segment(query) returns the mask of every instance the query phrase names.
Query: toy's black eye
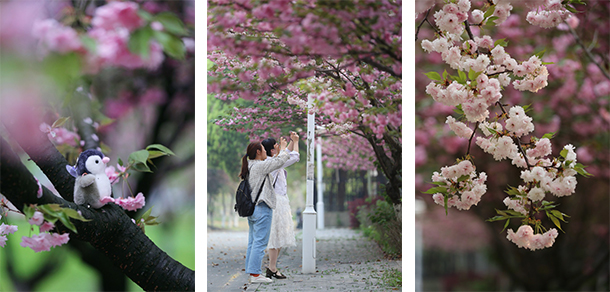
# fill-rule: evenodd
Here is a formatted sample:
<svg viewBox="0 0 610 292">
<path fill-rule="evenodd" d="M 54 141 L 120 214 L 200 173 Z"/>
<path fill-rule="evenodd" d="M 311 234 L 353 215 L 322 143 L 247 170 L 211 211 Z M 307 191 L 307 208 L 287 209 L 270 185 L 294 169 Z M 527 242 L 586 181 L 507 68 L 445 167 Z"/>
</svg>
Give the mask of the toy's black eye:
<svg viewBox="0 0 610 292">
<path fill-rule="evenodd" d="M 99 162 L 99 160 L 95 160 L 95 163 L 98 164 Z"/>
</svg>

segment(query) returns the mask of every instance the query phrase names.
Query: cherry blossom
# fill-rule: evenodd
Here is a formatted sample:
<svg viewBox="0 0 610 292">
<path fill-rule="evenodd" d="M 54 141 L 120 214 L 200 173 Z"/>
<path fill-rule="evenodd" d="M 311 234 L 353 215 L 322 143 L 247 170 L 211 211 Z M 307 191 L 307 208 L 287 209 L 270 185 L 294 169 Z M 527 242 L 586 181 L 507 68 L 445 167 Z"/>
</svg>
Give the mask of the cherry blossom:
<svg viewBox="0 0 610 292">
<path fill-rule="evenodd" d="M 101 199 L 101 203 L 105 204 L 109 202 L 112 202 L 120 206 L 124 209 L 129 211 L 133 211 L 137 210 L 141 208 L 145 205 L 145 198 L 141 192 L 134 197 L 123 198 L 119 198 L 105 197 Z"/>
<path fill-rule="evenodd" d="M 65 233 L 61 234 L 44 232 L 45 233 L 36 234 L 29 237 L 23 236 L 20 245 L 23 247 L 28 247 L 35 251 L 35 252 L 48 251 L 53 247 L 61 246 L 69 241 L 69 234 Z"/>
<path fill-rule="evenodd" d="M 515 105 L 506 111 L 505 90 L 510 85 L 518 91 L 539 92 L 549 85 L 550 71 L 560 67 L 547 68 L 550 62 L 542 60 L 543 52 L 534 54 L 531 50 L 527 50 L 528 57 L 520 60 L 510 54 L 524 55 L 507 47 L 507 42 L 501 37 L 495 39 L 488 35 L 481 35 L 485 30 L 489 14 L 500 29 L 509 33 L 507 28 L 513 27 L 519 18 L 510 14 L 514 7 L 507 1 L 494 0 L 492 6 L 484 6 L 488 11 L 473 9 L 469 16 L 470 2 L 465 11 L 466 15 L 462 17 L 455 1 L 446 1 L 442 8 L 434 13 L 435 24 L 429 23 L 436 31 L 432 39 L 421 40 L 421 49 L 431 54 L 430 60 L 437 63 L 443 63 L 455 71 L 431 72 L 425 73 L 430 80 L 425 89 L 426 93 L 439 103 L 459 113 L 460 117 L 447 116 L 445 122 L 459 138 L 467 140 L 469 153 L 472 141 L 497 161 L 509 159 L 513 165 L 522 169 L 521 178 L 525 183 L 517 188 L 510 187 L 504 202 L 509 211 L 498 211 L 498 215 L 489 221 L 508 220 L 509 215 L 524 217 L 523 224 L 516 235 L 511 229 L 507 238 L 519 246 L 535 250 L 552 246 L 557 233 L 554 228 L 542 234 L 543 226 L 536 225 L 536 235 L 527 222 L 534 222 L 533 216 L 541 210 L 546 210 L 547 218 L 563 220 L 563 214 L 555 210 L 547 211 L 556 207 L 544 200 L 547 193 L 560 197 L 572 195 L 577 184 L 575 174 L 588 175 L 581 164 L 576 162 L 576 148 L 570 144 L 566 145 L 558 157 L 553 157 L 550 139 L 554 134 L 548 132 L 541 138 L 533 136 L 536 129 L 532 117 L 526 115 L 526 107 Z M 461 189 L 468 180 L 466 176 L 455 180 L 456 165 L 442 167 L 440 172 L 433 172 L 432 179 L 436 186 L 427 191 L 435 203 L 449 207 L 453 206 L 465 210 L 477 202 L 476 197 L 469 193 L 470 189 Z M 544 27 L 554 27 L 571 16 L 566 7 L 572 3 L 553 0 L 542 0 L 537 3 L 527 3 L 528 9 L 532 10 L 527 17 L 527 22 Z M 468 152 L 463 161 L 474 161 Z M 570 21 L 569 28 L 578 25 L 578 21 Z M 466 126 L 465 121 L 478 125 L 473 128 Z M 465 25 L 468 29 L 466 41 L 463 38 Z M 495 107 L 499 111 L 494 118 L 491 114 Z M 586 111 L 586 107 L 576 107 L 577 111 Z M 465 20 L 470 18 L 475 25 L 470 25 Z M 556 61 L 558 57 L 554 55 L 550 61 Z M 554 224 L 559 228 L 558 220 L 553 220 Z M 456 22 L 457 16 L 464 20 Z M 478 130 L 484 135 L 475 135 Z M 574 76 L 567 79 L 574 81 Z M 486 186 L 479 197 L 485 192 Z"/>
<path fill-rule="evenodd" d="M 549 229 L 548 231 L 542 234 L 534 234 L 532 227 L 528 225 L 521 225 L 516 233 L 511 229 L 508 230 L 507 238 L 521 248 L 529 249 L 533 251 L 536 250 L 546 248 L 552 246 L 558 234 L 557 230 L 554 228 Z"/>
<path fill-rule="evenodd" d="M 40 226 L 43 222 L 44 220 L 44 216 L 42 212 L 36 211 L 33 215 L 28 221 L 31 225 L 36 225 Z"/>
</svg>

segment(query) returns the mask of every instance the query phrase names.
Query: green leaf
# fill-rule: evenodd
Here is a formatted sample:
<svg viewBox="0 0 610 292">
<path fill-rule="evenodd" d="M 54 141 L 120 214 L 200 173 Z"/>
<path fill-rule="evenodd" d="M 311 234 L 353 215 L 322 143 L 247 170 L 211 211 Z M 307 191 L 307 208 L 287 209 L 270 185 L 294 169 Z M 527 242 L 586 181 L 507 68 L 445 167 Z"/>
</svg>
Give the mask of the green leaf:
<svg viewBox="0 0 610 292">
<path fill-rule="evenodd" d="M 552 139 L 555 136 L 556 132 L 550 132 L 552 133 L 547 133 L 542 136 L 542 138 Z"/>
<path fill-rule="evenodd" d="M 60 220 L 63 225 L 75 233 L 78 233 L 74 224 L 70 221 L 69 216 L 64 213 L 59 213 L 58 219 Z"/>
<path fill-rule="evenodd" d="M 489 26 L 491 26 L 495 25 L 495 20 L 499 19 L 499 17 L 497 16 L 492 16 L 488 18 L 485 24 Z"/>
<path fill-rule="evenodd" d="M 561 227 L 561 225 L 558 219 L 554 216 L 547 212 L 546 211 L 547 216 L 555 225 L 556 226 L 562 231 L 563 231 Z"/>
<path fill-rule="evenodd" d="M 151 14 L 146 11 L 142 10 L 138 10 L 138 12 L 137 12 L 140 17 L 150 22 L 151 20 L 152 22 L 153 18 L 152 14 Z"/>
<path fill-rule="evenodd" d="M 462 109 L 462 105 L 460 104 L 456 106 L 453 110 L 455 112 L 460 115 L 464 115 L 464 113 Z"/>
<path fill-rule="evenodd" d="M 51 127 L 53 128 L 57 128 L 62 126 L 71 118 L 69 117 L 61 117 L 54 122 Z"/>
<path fill-rule="evenodd" d="M 494 47 L 495 47 L 499 45 L 503 47 L 506 47 L 508 45 L 508 41 L 506 41 L 506 38 L 501 38 L 503 39 L 499 39 L 494 42 Z"/>
<path fill-rule="evenodd" d="M 155 16 L 154 15 L 153 21 L 159 21 L 163 26 L 165 31 L 169 32 L 176 35 L 183 36 L 188 34 L 183 22 L 174 14 L 169 12 L 162 12 Z"/>
<path fill-rule="evenodd" d="M 132 168 L 137 171 L 142 172 L 152 172 L 146 163 L 136 163 L 132 165 Z"/>
<path fill-rule="evenodd" d="M 153 30 L 148 26 L 135 30 L 131 35 L 128 44 L 129 51 L 135 54 L 140 56 L 145 59 L 149 57 L 150 49 L 150 42 L 153 35 Z"/>
<path fill-rule="evenodd" d="M 536 56 L 540 59 L 542 59 L 543 55 L 544 56 L 546 49 L 543 50 L 539 52 L 534 54 Z"/>
<path fill-rule="evenodd" d="M 477 72 L 471 69 L 469 69 L 468 78 L 471 80 L 476 80 L 477 77 L 482 73 L 483 73 L 483 71 L 479 72 Z"/>
<path fill-rule="evenodd" d="M 463 176 L 459 177 L 457 181 L 458 183 L 466 180 L 470 178 L 470 176 L 468 175 L 461 175 Z"/>
<path fill-rule="evenodd" d="M 175 155 L 175 153 L 168 148 L 160 144 L 152 144 L 148 146 L 147 145 L 146 150 L 156 149 L 167 155 Z"/>
<path fill-rule="evenodd" d="M 541 62 L 542 65 L 546 65 L 555 64 L 554 62 Z"/>
<path fill-rule="evenodd" d="M 150 168 L 146 164 L 149 156 L 149 152 L 146 150 L 140 150 L 132 153 L 130 155 L 128 159 L 130 165 L 132 165 L 132 168 L 136 170 L 136 171 L 145 172 L 151 172 Z"/>
<path fill-rule="evenodd" d="M 509 219 L 505 216 L 495 216 L 486 220 L 488 222 L 493 222 L 503 220 Z"/>
<path fill-rule="evenodd" d="M 154 206 L 150 208 L 140 217 L 142 218 L 146 218 L 150 216 L 152 209 Z"/>
<path fill-rule="evenodd" d="M 567 217 L 568 217 L 567 215 L 560 212 L 561 211 L 555 210 L 550 210 L 551 214 L 553 214 L 553 216 L 561 220 L 562 221 L 567 223 L 564 219 L 564 214 Z"/>
<path fill-rule="evenodd" d="M 425 192 L 422 193 L 426 194 L 432 194 L 441 193 L 446 194 L 447 192 L 447 191 L 446 187 L 438 186 L 440 187 L 433 187 L 429 189 Z"/>
<path fill-rule="evenodd" d="M 166 32 L 160 31 L 153 31 L 154 38 L 163 46 L 163 50 L 171 57 L 179 60 L 183 60 L 186 53 L 186 49 L 182 40 L 175 36 Z"/>
<path fill-rule="evenodd" d="M 565 159 L 567 155 L 568 151 L 567 149 L 563 149 L 560 153 L 561 154 L 559 155 Z"/>
<path fill-rule="evenodd" d="M 62 208 L 62 210 L 68 217 L 79 220 L 84 222 L 93 221 L 90 219 L 88 219 L 84 217 L 75 210 L 74 210 L 70 208 Z"/>
<path fill-rule="evenodd" d="M 424 73 L 428 78 L 432 80 L 441 81 L 441 75 L 439 73 L 432 71 L 433 72 Z"/>
<path fill-rule="evenodd" d="M 118 163 L 120 166 L 124 166 L 124 164 L 121 158 L 118 158 Z"/>
<path fill-rule="evenodd" d="M 448 214 L 448 196 L 446 195 L 444 195 L 444 206 L 446 214 L 447 217 Z"/>
<path fill-rule="evenodd" d="M 496 6 L 497 5 L 493 5 L 488 8 L 488 9 L 484 14 L 484 18 L 488 18 L 489 17 L 494 13 Z"/>
<path fill-rule="evenodd" d="M 509 225 L 510 221 L 510 219 L 507 219 L 501 232 L 504 232 Z"/>
<path fill-rule="evenodd" d="M 593 176 L 593 175 L 589 173 L 584 169 L 586 167 L 580 163 L 576 163 L 574 170 L 579 174 L 586 177 Z"/>
<path fill-rule="evenodd" d="M 149 150 L 149 162 L 151 158 L 152 159 L 160 157 L 168 155 L 163 152 L 154 150 Z"/>
<path fill-rule="evenodd" d="M 580 12 L 573 7 L 574 6 L 568 5 L 563 6 L 567 9 L 565 10 L 567 10 L 573 13 L 578 13 Z"/>
<path fill-rule="evenodd" d="M 458 83 L 465 84 L 466 84 L 467 78 L 466 74 L 463 71 L 459 70 L 458 73 L 459 78 Z"/>
<path fill-rule="evenodd" d="M 24 214 L 28 220 L 33 216 L 36 210 L 35 208 L 27 205 L 25 205 L 23 210 Z"/>
<path fill-rule="evenodd" d="M 446 80 L 447 78 L 448 73 L 447 72 L 445 69 L 442 76 L 443 80 Z"/>
<path fill-rule="evenodd" d="M 129 163 L 144 163 L 147 161 L 149 154 L 150 153 L 146 150 L 140 150 L 133 152 L 130 154 L 128 159 Z"/>
</svg>

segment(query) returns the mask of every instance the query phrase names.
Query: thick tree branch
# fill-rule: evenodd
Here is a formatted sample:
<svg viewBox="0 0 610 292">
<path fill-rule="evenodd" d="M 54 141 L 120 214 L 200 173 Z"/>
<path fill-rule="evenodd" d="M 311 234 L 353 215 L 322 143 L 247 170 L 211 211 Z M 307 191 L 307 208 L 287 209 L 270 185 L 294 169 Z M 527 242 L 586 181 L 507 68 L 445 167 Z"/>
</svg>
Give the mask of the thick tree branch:
<svg viewBox="0 0 610 292">
<path fill-rule="evenodd" d="M 21 147 L 38 166 L 47 177 L 62 197 L 68 201 L 73 201 L 73 190 L 75 179 L 67 172 L 66 168 L 67 162 L 63 155 L 59 152 L 45 134 L 39 131 L 34 131 L 29 134 L 30 141 L 16 140 Z M 3 121 L 9 133 L 16 139 L 21 139 L 24 135 L 18 135 L 19 127 L 13 127 L 12 123 Z"/>
<path fill-rule="evenodd" d="M 13 151 L 4 138 L 0 139 L 0 192 L 20 210 L 26 205 L 55 203 L 81 212 L 83 216 L 92 221 L 86 222 L 72 220 L 79 234 L 70 233 L 71 238 L 86 241 L 104 254 L 131 279 L 146 291 L 193 291 L 195 287 L 194 282 L 194 272 L 173 259 L 154 244 L 131 220 L 120 207 L 111 203 L 98 210 L 87 208 L 65 200 L 52 194 L 48 189 L 44 188 L 43 194 L 41 198 L 36 197 L 38 187 L 34 178 Z M 55 228 L 60 232 L 70 232 L 59 224 Z"/>
</svg>

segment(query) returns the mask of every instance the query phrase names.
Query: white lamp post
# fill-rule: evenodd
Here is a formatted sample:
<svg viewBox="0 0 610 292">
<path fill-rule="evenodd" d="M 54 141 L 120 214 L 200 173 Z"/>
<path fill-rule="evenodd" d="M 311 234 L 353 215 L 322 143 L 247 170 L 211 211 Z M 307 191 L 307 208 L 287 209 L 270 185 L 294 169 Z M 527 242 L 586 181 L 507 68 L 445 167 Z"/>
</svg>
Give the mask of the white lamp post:
<svg viewBox="0 0 610 292">
<path fill-rule="evenodd" d="M 323 174 L 322 163 L 321 138 L 318 138 L 318 142 L 316 143 L 317 153 L 316 152 L 317 160 L 317 191 L 318 191 L 317 196 L 317 202 L 316 206 L 318 222 L 317 227 L 319 229 L 325 229 L 324 217 L 324 213 L 323 190 L 323 183 L 322 178 Z"/>
<path fill-rule="evenodd" d="M 316 261 L 315 257 L 316 245 L 316 212 L 313 205 L 314 181 L 314 154 L 315 116 L 313 112 L 313 101 L 310 94 L 308 97 L 307 134 L 307 160 L 306 175 L 307 181 L 306 206 L 303 215 L 303 226 L 302 271 L 305 274 L 315 273 L 316 269 Z"/>
</svg>

